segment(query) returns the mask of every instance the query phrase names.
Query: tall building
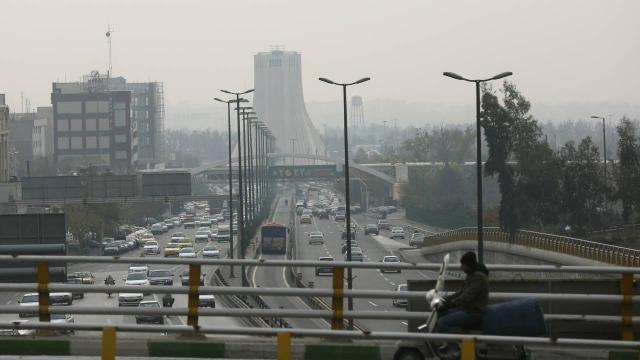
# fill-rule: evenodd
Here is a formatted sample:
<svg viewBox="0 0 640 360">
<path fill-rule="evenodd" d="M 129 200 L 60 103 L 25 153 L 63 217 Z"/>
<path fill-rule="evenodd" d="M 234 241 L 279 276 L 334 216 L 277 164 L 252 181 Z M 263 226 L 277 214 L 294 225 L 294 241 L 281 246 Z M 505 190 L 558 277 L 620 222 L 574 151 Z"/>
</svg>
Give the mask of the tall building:
<svg viewBox="0 0 640 360">
<path fill-rule="evenodd" d="M 5 94 L 0 94 L 0 182 L 5 182 L 9 180 L 9 150 L 8 141 L 9 129 L 8 125 L 9 115 L 9 108 L 5 102 Z"/>
<path fill-rule="evenodd" d="M 31 112 L 25 113 L 10 113 L 9 120 L 9 150 L 11 155 L 10 168 L 10 176 L 15 176 L 22 177 L 28 175 L 28 169 L 33 160 L 32 137 L 32 131 L 36 114 Z"/>
<path fill-rule="evenodd" d="M 301 55 L 296 52 L 274 50 L 269 52 L 264 52 L 254 55 L 254 81 L 255 91 L 253 107 L 259 119 L 265 123 L 276 137 L 276 149 L 280 152 L 291 153 L 292 149 L 297 154 L 325 156 L 326 148 L 319 134 L 308 115 L 304 101 L 302 84 L 301 65 Z M 296 164 L 313 164 L 313 160 L 295 159 Z M 290 139 L 297 139 L 291 142 Z"/>
<path fill-rule="evenodd" d="M 60 173 L 69 173 L 84 167 L 90 166 L 120 174 L 132 173 L 136 165 L 138 149 L 137 138 L 137 124 L 131 121 L 131 91 L 113 91 L 108 88 L 106 79 L 95 72 L 86 81 L 73 83 L 53 83 L 51 98 L 53 110 L 53 134 L 54 160 Z"/>
<path fill-rule="evenodd" d="M 53 155 L 53 111 L 52 107 L 38 107 L 35 117 L 32 132 L 32 150 L 34 161 L 40 159 L 50 159 Z"/>
</svg>

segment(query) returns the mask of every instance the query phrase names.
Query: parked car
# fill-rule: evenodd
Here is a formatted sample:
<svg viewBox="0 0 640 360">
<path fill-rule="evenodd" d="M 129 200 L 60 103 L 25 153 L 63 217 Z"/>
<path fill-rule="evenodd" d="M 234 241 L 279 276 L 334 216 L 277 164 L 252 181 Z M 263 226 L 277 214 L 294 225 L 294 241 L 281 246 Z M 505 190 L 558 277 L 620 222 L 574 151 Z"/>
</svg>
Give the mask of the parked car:
<svg viewBox="0 0 640 360">
<path fill-rule="evenodd" d="M 384 256 L 382 260 L 380 261 L 383 263 L 400 263 L 400 259 L 396 256 Z M 388 272 L 394 272 L 401 273 L 401 269 L 395 269 L 381 268 L 380 271 L 381 273 Z"/>
<path fill-rule="evenodd" d="M 402 307 L 406 307 L 408 304 L 408 300 L 405 298 L 394 298 L 392 301 L 393 306 Z M 401 284 L 396 287 L 395 291 L 399 292 L 403 291 L 407 291 L 407 284 Z"/>
<path fill-rule="evenodd" d="M 333 268 L 331 267 L 325 267 L 319 266 L 315 268 L 315 275 L 318 276 L 327 274 L 332 276 L 333 272 Z M 334 261 L 334 258 L 330 256 L 323 256 L 325 257 L 320 257 L 319 256 L 318 261 Z"/>
<path fill-rule="evenodd" d="M 164 316 L 160 314 L 136 314 L 135 316 L 137 324 L 145 323 L 160 324 L 164 324 Z M 147 300 L 145 301 L 140 301 L 138 305 L 139 308 L 160 308 L 160 304 L 155 300 Z"/>
<path fill-rule="evenodd" d="M 412 246 L 418 247 L 424 245 L 424 244 L 425 235 L 422 233 L 417 232 L 419 233 L 413 233 L 409 242 L 409 245 Z"/>
<path fill-rule="evenodd" d="M 322 232 L 318 231 L 311 231 L 313 232 L 309 233 L 309 239 L 308 244 L 324 244 L 324 235 Z"/>
<path fill-rule="evenodd" d="M 379 230 L 377 225 L 375 224 L 367 224 L 364 231 L 365 235 L 379 235 Z"/>
<path fill-rule="evenodd" d="M 173 285 L 173 273 L 169 270 L 165 270 L 160 269 L 156 270 L 150 270 L 148 278 L 150 285 Z"/>
</svg>

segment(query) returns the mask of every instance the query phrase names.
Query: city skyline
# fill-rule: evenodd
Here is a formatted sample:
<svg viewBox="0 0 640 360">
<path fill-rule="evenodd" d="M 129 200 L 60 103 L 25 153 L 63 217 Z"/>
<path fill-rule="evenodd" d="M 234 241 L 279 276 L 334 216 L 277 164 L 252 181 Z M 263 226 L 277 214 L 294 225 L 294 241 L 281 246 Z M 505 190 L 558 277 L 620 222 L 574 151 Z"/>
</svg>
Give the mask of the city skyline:
<svg viewBox="0 0 640 360">
<path fill-rule="evenodd" d="M 222 4 L 199 1 L 180 3 L 141 1 L 133 3 L 118 1 L 77 2 L 10 1 L 2 5 L 12 14 L 3 24 L 4 31 L 20 27 L 22 37 L 4 36 L 3 43 L 5 56 L 0 60 L 1 91 L 7 94 L 7 102 L 13 112 L 20 109 L 20 92 L 29 99 L 33 108 L 50 104 L 48 84 L 54 81 L 74 81 L 94 69 L 105 71 L 108 65 L 106 30 L 109 23 L 112 27 L 114 75 L 124 76 L 134 81 L 161 81 L 165 83 L 168 107 L 184 103 L 206 105 L 217 88 L 253 86 L 252 55 L 276 45 L 301 53 L 307 59 L 302 79 L 307 101 L 336 101 L 335 93 L 315 81 L 320 76 L 350 79 L 361 74 L 371 77 L 375 82 L 358 92 L 366 99 L 391 99 L 415 102 L 469 103 L 472 90 L 442 78 L 442 71 L 455 71 L 464 75 L 481 77 L 508 70 L 515 74 L 512 79 L 533 102 L 619 102 L 636 104 L 640 102 L 640 69 L 634 65 L 640 62 L 640 26 L 632 19 L 640 10 L 640 2 L 619 0 L 610 2 L 584 1 L 463 2 L 456 4 L 414 1 L 404 3 L 404 7 L 359 1 L 339 5 L 343 13 L 335 14 L 331 4 L 303 4 L 282 0 L 265 4 L 255 1 Z M 145 27 L 138 27 L 140 17 L 147 14 L 150 7 L 154 10 Z M 230 14 L 242 12 L 244 21 L 236 23 Z M 365 16 L 348 16 L 356 12 Z"/>
</svg>

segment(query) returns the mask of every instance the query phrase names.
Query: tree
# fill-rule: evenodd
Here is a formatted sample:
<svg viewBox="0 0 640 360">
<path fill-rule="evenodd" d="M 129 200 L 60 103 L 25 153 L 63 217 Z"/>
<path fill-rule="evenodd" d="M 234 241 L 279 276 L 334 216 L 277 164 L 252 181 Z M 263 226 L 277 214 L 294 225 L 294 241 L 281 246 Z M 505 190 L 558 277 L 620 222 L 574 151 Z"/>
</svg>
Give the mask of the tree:
<svg viewBox="0 0 640 360">
<path fill-rule="evenodd" d="M 637 185 L 640 184 L 640 147 L 636 133 L 636 125 L 627 118 L 623 117 L 616 129 L 619 137 L 617 153 L 619 161 L 617 165 L 615 176 L 617 188 L 616 197 L 620 199 L 622 206 L 622 217 L 624 222 L 628 223 L 635 207 L 640 206 L 640 190 Z"/>
<path fill-rule="evenodd" d="M 576 149 L 575 142 L 569 142 L 560 150 L 560 157 L 563 163 L 560 198 L 565 212 L 565 221 L 572 228 L 572 232 L 580 235 L 584 234 L 594 227 L 594 223 L 600 218 L 596 216 L 601 212 L 604 199 L 604 183 L 602 178 L 599 174 L 599 162 L 600 157 L 598 149 L 589 136 L 581 141 Z"/>
</svg>

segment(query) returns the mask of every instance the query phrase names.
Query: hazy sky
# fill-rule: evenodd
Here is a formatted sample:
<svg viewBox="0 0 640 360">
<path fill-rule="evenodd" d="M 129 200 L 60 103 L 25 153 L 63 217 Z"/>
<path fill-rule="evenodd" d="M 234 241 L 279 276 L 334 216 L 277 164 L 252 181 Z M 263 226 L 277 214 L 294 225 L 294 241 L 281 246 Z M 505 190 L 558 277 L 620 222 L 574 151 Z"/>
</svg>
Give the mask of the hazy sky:
<svg viewBox="0 0 640 360">
<path fill-rule="evenodd" d="M 253 86 L 253 53 L 269 50 L 272 45 L 284 45 L 286 50 L 302 52 L 304 94 L 307 100 L 326 101 L 340 98 L 339 90 L 316 80 L 320 75 L 339 81 L 350 81 L 369 75 L 373 80 L 354 91 L 369 99 L 382 98 L 458 104 L 473 101 L 473 85 L 443 78 L 442 71 L 453 71 L 463 75 L 483 77 L 504 71 L 514 71 L 512 79 L 532 102 L 595 101 L 640 103 L 640 0 L 452 1 L 404 0 L 400 1 L 310 0 L 245 0 L 161 1 L 157 0 L 53 1 L 0 0 L 0 93 L 7 93 L 9 105 L 18 110 L 21 90 L 34 106 L 50 105 L 51 81 L 75 80 L 92 69 L 104 70 L 107 65 L 106 27 L 113 25 L 113 65 L 115 74 L 124 76 L 130 81 L 160 80 L 165 83 L 165 99 L 168 104 L 187 102 L 195 105 L 207 103 L 223 88 L 242 90 Z"/>
</svg>

